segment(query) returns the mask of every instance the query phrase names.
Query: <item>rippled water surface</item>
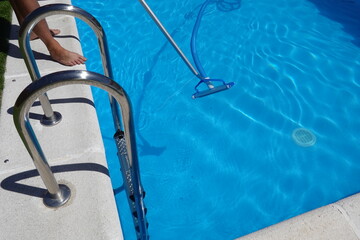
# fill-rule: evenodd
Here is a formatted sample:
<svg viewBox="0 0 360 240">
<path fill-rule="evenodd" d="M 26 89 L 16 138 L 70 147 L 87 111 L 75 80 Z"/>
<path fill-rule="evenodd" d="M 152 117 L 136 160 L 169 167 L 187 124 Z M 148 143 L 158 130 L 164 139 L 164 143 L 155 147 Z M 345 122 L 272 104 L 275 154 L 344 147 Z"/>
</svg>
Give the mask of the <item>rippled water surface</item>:
<svg viewBox="0 0 360 240">
<path fill-rule="evenodd" d="M 197 44 L 200 58 L 208 75 L 237 83 L 232 89 L 196 100 L 191 99 L 197 79 L 190 72 L 137 1 L 108 1 L 72 0 L 74 4 L 92 13 L 102 24 L 108 36 L 115 80 L 123 86 L 130 96 L 134 107 L 139 155 L 143 184 L 147 194 L 145 199 L 148 209 L 149 231 L 152 239 L 160 240 L 179 239 L 183 240 L 206 239 L 222 240 L 233 239 L 302 213 L 335 201 L 360 191 L 360 136 L 360 4 L 360 0 L 274 0 L 240 1 L 234 0 L 216 1 L 208 6 L 200 26 Z M 191 57 L 189 45 L 192 29 L 202 0 L 147 0 L 149 4 L 187 55 Z M 119 168 L 112 136 L 114 132 L 106 95 L 94 89 L 97 110 L 99 115 L 125 238 L 135 239 L 121 178 L 117 173 Z M 89 70 L 102 72 L 95 38 L 89 27 L 79 24 L 84 53 L 89 60 L 87 66 Z M 294 141 L 294 130 L 301 128 L 308 130 L 316 137 L 310 146 L 304 147 Z"/>
</svg>

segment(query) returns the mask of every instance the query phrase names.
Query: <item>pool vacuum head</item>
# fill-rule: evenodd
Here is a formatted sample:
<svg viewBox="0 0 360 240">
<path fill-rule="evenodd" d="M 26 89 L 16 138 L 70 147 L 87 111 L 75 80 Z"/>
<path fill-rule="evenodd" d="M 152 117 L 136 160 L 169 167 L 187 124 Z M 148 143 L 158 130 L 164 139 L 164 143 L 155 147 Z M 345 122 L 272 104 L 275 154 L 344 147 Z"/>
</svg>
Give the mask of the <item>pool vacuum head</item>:
<svg viewBox="0 0 360 240">
<path fill-rule="evenodd" d="M 202 80 L 195 86 L 195 89 L 196 91 L 192 96 L 193 99 L 203 97 L 208 95 L 226 90 L 231 88 L 235 83 L 233 82 L 225 83 L 225 81 L 220 79 L 205 79 L 208 81 Z M 198 86 L 202 83 L 208 84 L 207 85 L 208 89 L 204 90 L 198 90 Z M 218 86 L 215 86 L 211 83 L 215 81 L 222 82 L 222 84 Z"/>
</svg>

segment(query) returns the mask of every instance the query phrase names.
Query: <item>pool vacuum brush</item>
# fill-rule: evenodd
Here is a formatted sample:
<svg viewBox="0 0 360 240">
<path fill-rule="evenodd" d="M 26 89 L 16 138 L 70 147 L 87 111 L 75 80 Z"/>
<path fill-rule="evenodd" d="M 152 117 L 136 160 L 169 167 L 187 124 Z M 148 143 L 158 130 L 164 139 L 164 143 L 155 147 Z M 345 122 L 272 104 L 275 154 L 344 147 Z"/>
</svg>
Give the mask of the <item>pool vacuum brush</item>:
<svg viewBox="0 0 360 240">
<path fill-rule="evenodd" d="M 207 76 L 201 65 L 197 55 L 195 41 L 198 30 L 200 23 L 201 18 L 207 5 L 212 1 L 210 0 L 206 0 L 204 4 L 202 5 L 197 18 L 194 28 L 191 41 L 191 50 L 192 54 L 197 70 L 195 68 L 188 59 L 165 28 L 151 9 L 144 0 L 139 0 L 139 1 L 153 20 L 168 40 L 188 67 L 193 74 L 200 79 L 199 83 L 195 87 L 196 92 L 192 96 L 193 99 L 209 95 L 218 92 L 226 90 L 232 87 L 234 84 L 233 82 L 227 83 L 221 79 L 212 79 Z M 206 84 L 207 90 L 198 90 L 198 88 L 202 83 Z M 212 82 L 217 82 L 222 83 L 218 86 L 215 86 Z"/>
</svg>

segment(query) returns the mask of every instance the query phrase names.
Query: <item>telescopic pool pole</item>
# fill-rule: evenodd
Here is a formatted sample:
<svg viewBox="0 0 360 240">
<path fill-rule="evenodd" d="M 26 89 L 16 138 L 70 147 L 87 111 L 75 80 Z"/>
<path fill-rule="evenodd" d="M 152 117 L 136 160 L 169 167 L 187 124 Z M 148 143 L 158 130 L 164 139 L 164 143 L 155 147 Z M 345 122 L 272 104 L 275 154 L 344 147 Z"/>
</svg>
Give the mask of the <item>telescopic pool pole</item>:
<svg viewBox="0 0 360 240">
<path fill-rule="evenodd" d="M 188 67 L 192 72 L 195 75 L 200 79 L 203 79 L 201 75 L 199 74 L 179 47 L 171 36 L 156 16 L 151 9 L 144 0 L 138 0 L 157 25 L 164 35 L 172 45 L 183 60 Z"/>
</svg>

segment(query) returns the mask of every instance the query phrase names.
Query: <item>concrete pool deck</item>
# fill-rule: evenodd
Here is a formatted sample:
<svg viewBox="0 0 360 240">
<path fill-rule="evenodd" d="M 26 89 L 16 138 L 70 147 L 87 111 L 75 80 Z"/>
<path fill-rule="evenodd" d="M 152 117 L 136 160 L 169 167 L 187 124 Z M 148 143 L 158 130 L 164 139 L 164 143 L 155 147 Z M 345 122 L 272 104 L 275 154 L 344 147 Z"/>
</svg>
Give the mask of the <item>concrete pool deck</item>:
<svg viewBox="0 0 360 240">
<path fill-rule="evenodd" d="M 256 232 L 237 239 L 238 240 L 297 240 L 301 239 L 312 240 L 360 240 L 360 194 L 357 194 L 334 203 L 314 210 L 303 214 L 285 221 L 263 229 Z"/>
<path fill-rule="evenodd" d="M 1 191 L 0 198 L 2 218 L 0 225 L 1 232 L 0 239 L 12 240 L 23 239 L 90 239 L 123 239 L 110 180 L 108 173 L 104 150 L 92 97 L 89 87 L 69 86 L 50 91 L 49 96 L 53 104 L 54 110 L 61 112 L 63 118 L 62 122 L 53 127 L 44 127 L 39 124 L 38 117 L 42 111 L 38 104 L 31 108 L 32 125 L 58 181 L 67 184 L 72 190 L 71 200 L 64 206 L 58 209 L 51 209 L 44 206 L 41 198 L 44 191 L 44 186 L 36 171 L 31 159 L 17 133 L 12 120 L 12 108 L 18 95 L 31 81 L 18 48 L 16 18 L 13 16 L 13 22 L 9 56 L 7 60 L 7 68 L 0 117 L 0 175 Z M 302 239 L 351 240 L 360 239 L 360 193 L 337 202 L 312 211 L 237 239 L 246 240 L 252 239 L 261 240 L 292 240 Z M 49 25 L 53 28 L 60 28 L 62 33 L 57 39 L 67 48 L 80 53 L 81 49 L 73 17 L 55 16 L 48 18 Z M 32 47 L 36 52 L 37 61 L 42 75 L 62 70 L 77 69 L 85 69 L 85 66 L 65 67 L 50 60 L 40 40 L 32 41 Z M 55 1 L 40 1 L 41 4 L 51 4 Z M 66 0 L 56 1 L 56 2 L 70 3 Z"/>
</svg>

